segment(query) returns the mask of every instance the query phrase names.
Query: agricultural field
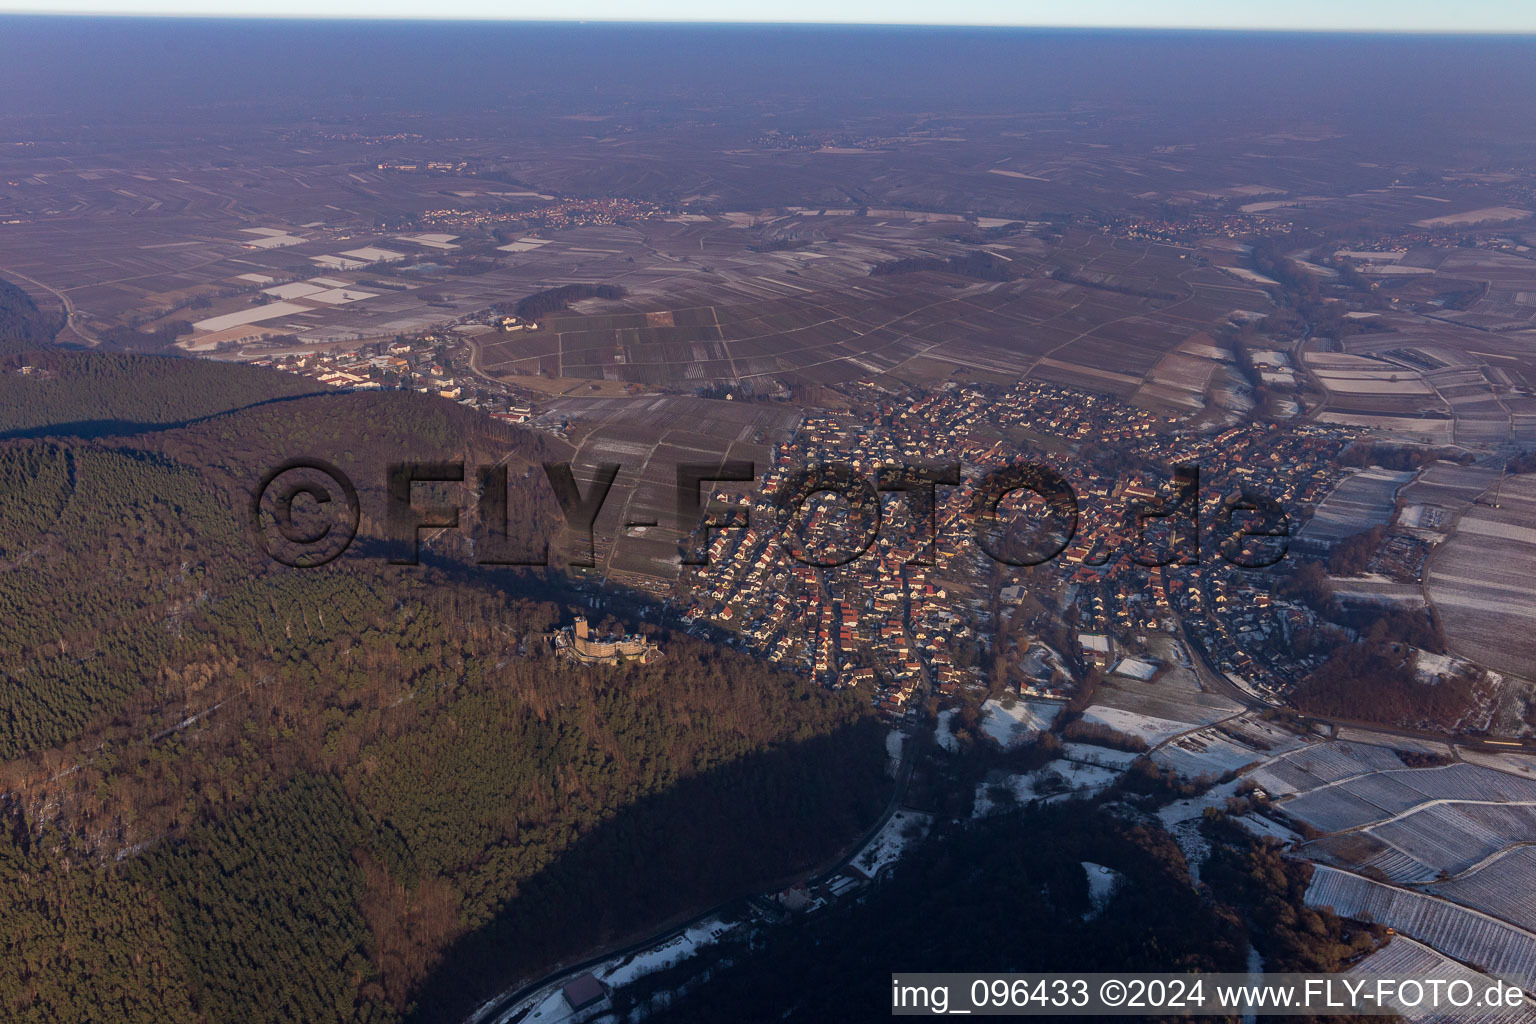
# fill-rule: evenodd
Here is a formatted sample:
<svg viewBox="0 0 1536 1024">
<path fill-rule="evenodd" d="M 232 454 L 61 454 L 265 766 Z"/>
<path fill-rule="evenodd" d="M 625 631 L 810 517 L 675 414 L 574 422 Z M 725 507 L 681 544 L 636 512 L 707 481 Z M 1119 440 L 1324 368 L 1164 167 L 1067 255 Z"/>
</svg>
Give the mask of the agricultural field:
<svg viewBox="0 0 1536 1024">
<path fill-rule="evenodd" d="M 1404 763 L 1392 749 L 1371 743 L 1357 742 L 1329 742 L 1311 745 L 1282 755 L 1270 761 L 1253 773 L 1253 778 L 1272 796 L 1287 796 L 1305 792 L 1360 775 L 1378 771 L 1405 767 Z"/>
<path fill-rule="evenodd" d="M 1503 206 L 1481 208 L 1429 218 L 1414 223 L 1418 226 L 1432 227 L 1455 226 L 1462 226 L 1474 224 L 1496 224 L 1522 220 L 1528 218 L 1532 215 L 1530 210 Z"/>
<path fill-rule="evenodd" d="M 1268 755 L 1263 748 L 1244 742 L 1240 734 L 1218 727 L 1212 727 L 1173 738 L 1158 748 L 1152 756 L 1154 761 L 1170 768 L 1186 778 L 1197 778 L 1203 775 L 1216 776 L 1239 770 L 1264 760 Z"/>
<path fill-rule="evenodd" d="M 1182 344 L 1162 358 L 1147 374 L 1144 382 L 1134 395 L 1134 401 L 1152 408 L 1165 408 L 1198 412 L 1206 406 L 1205 398 L 1214 375 L 1219 368 L 1232 362 L 1231 356 L 1219 348 L 1210 336 L 1202 332 L 1192 335 Z"/>
<path fill-rule="evenodd" d="M 1536 981 L 1536 899 L 1531 898 L 1536 857 L 1536 761 L 1525 755 L 1461 751 L 1446 744 L 1343 728 L 1333 740 L 1316 740 L 1248 714 L 1168 739 L 1149 755 L 1188 779 L 1236 770 L 1240 776 L 1198 795 L 1168 804 L 1158 813 L 1186 853 L 1196 877 L 1208 849 L 1197 825 L 1207 806 L 1219 808 L 1254 782 L 1268 795 L 1270 811 L 1242 814 L 1233 820 L 1256 835 L 1272 837 L 1314 865 L 1307 904 L 1394 928 L 1398 934 L 1386 948 L 1351 969 L 1350 974 L 1395 973 L 1399 966 L 1444 964 L 1471 975 L 1466 964 L 1526 987 Z M 1306 837 L 1280 823 L 1289 818 Z"/>
<path fill-rule="evenodd" d="M 1474 447 L 1536 441 L 1536 402 L 1530 391 L 1536 380 L 1536 352 L 1530 344 L 1536 325 L 1536 261 L 1514 252 L 1446 247 L 1419 247 L 1408 251 L 1349 254 L 1362 274 L 1381 279 L 1384 294 L 1400 305 L 1371 317 L 1373 331 L 1344 339 L 1341 352 L 1311 351 L 1306 358 L 1316 383 L 1328 392 L 1320 418 L 1330 422 L 1352 422 L 1395 438 Z"/>
<path fill-rule="evenodd" d="M 1379 769 L 1318 785 L 1276 803 L 1287 815 L 1326 835 L 1305 845 L 1304 855 L 1405 885 L 1423 884 L 1455 876 L 1504 851 L 1536 841 L 1536 778 L 1469 762 L 1417 768 L 1386 766 L 1395 753 L 1379 747 L 1380 753 L 1363 759 L 1352 744 L 1350 754 L 1357 762 L 1377 762 Z M 1277 765 L 1268 765 L 1254 776 L 1257 781 L 1275 780 Z"/>
<path fill-rule="evenodd" d="M 1413 396 L 1419 405 L 1434 392 L 1417 369 L 1393 365 L 1380 360 L 1345 354 L 1308 352 L 1305 359 L 1313 375 L 1328 392 L 1331 403 L 1362 411 L 1376 406 L 1386 413 L 1401 408 L 1408 404 L 1403 400 Z"/>
<path fill-rule="evenodd" d="M 1171 638 L 1163 636 L 1153 639 L 1153 651 L 1166 667 L 1152 682 L 1118 675 L 1100 688 L 1093 703 L 1082 716 L 1085 721 L 1104 725 L 1141 738 L 1151 746 L 1214 723 L 1237 718 L 1244 708 L 1224 695 L 1204 689 L 1195 673 L 1187 664 L 1182 646 Z"/>
<path fill-rule="evenodd" d="M 1425 569 L 1425 591 L 1443 622 L 1451 651 L 1500 672 L 1536 679 L 1536 656 L 1529 639 L 1536 631 L 1536 598 L 1530 583 L 1536 572 L 1536 474 L 1506 478 L 1497 488 L 1496 506 L 1493 491 L 1461 513 L 1447 539 L 1432 551 Z"/>
<path fill-rule="evenodd" d="M 1197 410 L 1214 366 L 1211 339 L 1197 330 L 1218 325 L 1234 307 L 1266 307 L 1264 293 L 1231 285 L 1209 270 L 1190 266 L 1177 248 L 1071 235 L 1050 247 L 1028 234 L 1009 235 L 982 248 L 1006 266 L 1010 280 L 981 280 L 930 270 L 871 275 L 872 269 L 899 259 L 939 260 L 962 257 L 976 248 L 953 240 L 954 225 L 878 219 L 795 215 L 762 223 L 759 229 L 807 243 L 790 251 L 756 252 L 749 245 L 755 236 L 726 221 L 667 226 L 647 234 L 653 263 L 609 278 L 630 290 L 623 300 L 583 303 L 581 315 L 554 317 L 538 332 L 481 341 L 480 365 L 497 376 L 544 373 L 630 382 L 651 387 L 696 387 L 720 382 L 762 392 L 793 383 L 819 384 L 906 375 L 910 366 L 934 359 L 960 379 L 1026 376 L 1130 396 L 1145 386 L 1144 401 Z"/>
<path fill-rule="evenodd" d="M 1048 235 L 1041 221 L 1007 213 L 1048 202 L 1061 209 L 1091 195 L 1134 195 L 1107 184 L 1147 178 L 1118 157 L 1088 149 L 1036 159 L 1019 152 L 1036 146 L 990 126 L 968 141 L 980 152 L 1006 147 L 980 166 L 963 166 L 919 136 L 846 156 L 730 147 L 715 157 L 679 136 L 647 140 L 646 163 L 686 158 L 686 179 L 708 167 L 736 198 L 713 197 L 710 213 L 688 212 L 493 236 L 500 220 L 574 190 L 680 206 L 703 192 L 654 193 L 655 168 L 637 174 L 640 151 L 629 141 L 609 147 L 600 168 L 569 156 L 585 139 L 548 133 L 519 153 L 520 171 L 561 187 L 501 189 L 465 170 L 495 147 L 471 134 L 453 136 L 454 171 L 430 175 L 391 172 L 368 143 L 317 137 L 303 157 L 236 166 L 191 147 L 129 174 L 97 156 L 12 161 L 13 190 L 0 201 L 0 268 L 47 305 L 67 302 L 76 313 L 69 339 L 89 344 L 114 327 L 186 321 L 198 326 L 179 343 L 190 352 L 256 356 L 285 346 L 331 347 L 440 327 L 479 310 L 561 284 L 616 284 L 628 290 L 625 300 L 582 303 L 543 330 L 479 338 L 481 369 L 500 377 L 556 376 L 686 390 L 721 382 L 752 389 L 931 373 L 930 361 L 959 378 L 1032 376 L 1127 395 L 1160 409 L 1198 411 L 1215 365 L 1209 335 L 1236 309 L 1264 314 L 1274 308 L 1264 289 L 1196 260 L 1194 247 L 1073 230 Z M 805 197 L 824 189 L 830 158 L 873 180 L 900 166 L 906 185 L 888 186 L 889 202 L 806 204 Z M 903 260 L 931 263 L 982 254 L 1000 270 L 983 278 L 924 269 L 871 277 L 871 269 Z M 445 231 L 384 226 L 441 217 L 448 206 L 465 224 Z M 961 196 L 997 207 L 985 218 L 950 212 Z M 1268 192 L 1268 185 L 1206 193 L 1238 199 Z M 318 273 L 337 282 L 317 292 L 301 287 Z"/>
<path fill-rule="evenodd" d="M 686 464 L 716 465 L 727 460 L 754 462 L 760 474 L 767 469 L 771 447 L 789 437 L 800 423 L 800 413 L 789 405 L 736 402 L 677 395 L 606 397 L 571 395 L 553 399 L 541 408 L 541 422 L 563 425 L 573 447 L 571 458 L 582 492 L 586 494 L 596 465 L 617 463 L 621 468 L 594 527 L 596 570 L 605 578 L 651 590 L 678 578 L 681 535 L 677 522 L 677 467 Z"/>
<path fill-rule="evenodd" d="M 1488 975 L 1471 969 L 1421 943 L 1398 934 L 1386 945 L 1341 972 L 1348 978 L 1365 980 L 1381 977 L 1397 979 L 1441 979 L 1449 983 L 1463 982 L 1475 993 L 1483 993 L 1494 980 Z M 1456 1014 L 1455 1019 L 1466 1024 L 1516 1024 L 1532 1020 L 1536 1015 L 1528 1006 L 1496 1008 L 1469 1008 Z M 1413 1023 L 1443 1019 L 1443 1013 L 1423 1005 L 1405 1005 L 1403 1001 L 1394 998 L 1388 1004 L 1402 1019 Z"/>
<path fill-rule="evenodd" d="M 1529 803 L 1479 803 L 1466 800 L 1423 805 L 1397 818 L 1365 829 L 1366 834 L 1384 843 L 1393 853 L 1361 863 L 1380 869 L 1387 877 L 1400 882 L 1423 882 L 1447 875 L 1454 875 L 1514 844 L 1536 841 L 1536 809 Z"/>
<path fill-rule="evenodd" d="M 1519 846 L 1500 853 L 1472 867 L 1448 881 L 1430 886 L 1427 891 L 1464 905 L 1504 919 L 1529 930 L 1536 931 L 1536 847 Z"/>
<path fill-rule="evenodd" d="M 1403 506 L 1395 524 L 1397 529 L 1436 543 L 1447 537 L 1457 515 L 1497 482 L 1500 473 L 1495 467 L 1474 465 L 1466 466 L 1447 461 L 1438 461 L 1421 470 L 1417 477 L 1398 492 Z"/>
<path fill-rule="evenodd" d="M 1529 989 L 1536 985 L 1536 935 L 1488 915 L 1426 895 L 1397 888 L 1319 864 L 1306 893 L 1306 902 L 1313 907 L 1328 907 L 1345 916 L 1384 924 L 1461 962 L 1479 964 L 1491 975 Z"/>
<path fill-rule="evenodd" d="M 1414 477 L 1414 473 L 1388 470 L 1372 467 L 1352 474 L 1341 481 L 1318 506 L 1314 514 L 1298 534 L 1298 542 L 1316 549 L 1326 549 L 1351 536 L 1391 521 L 1394 512 L 1397 491 Z"/>
</svg>

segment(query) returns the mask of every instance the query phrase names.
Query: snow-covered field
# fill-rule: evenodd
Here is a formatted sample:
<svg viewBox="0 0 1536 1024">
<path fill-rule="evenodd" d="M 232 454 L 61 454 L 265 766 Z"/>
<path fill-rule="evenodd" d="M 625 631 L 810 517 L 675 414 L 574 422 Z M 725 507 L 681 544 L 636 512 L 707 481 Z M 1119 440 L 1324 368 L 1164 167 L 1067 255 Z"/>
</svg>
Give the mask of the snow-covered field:
<svg viewBox="0 0 1536 1024">
<path fill-rule="evenodd" d="M 1513 774 L 1536 777 L 1536 757 L 1517 753 L 1489 752 L 1458 748 L 1459 755 L 1465 761 Z"/>
<path fill-rule="evenodd" d="M 1143 755 L 1133 752 L 1121 751 L 1091 744 L 1070 742 L 1063 744 L 1063 757 L 1068 760 L 1122 770 Z"/>
<path fill-rule="evenodd" d="M 573 1015 L 569 1005 L 565 1000 L 561 989 L 557 987 L 540 1001 L 537 1006 L 521 1019 L 539 1024 L 559 1024 L 570 1019 Z M 497 1024 L 503 1024 L 511 1019 L 510 1015 L 499 1019 Z"/>
<path fill-rule="evenodd" d="M 1410 810 L 1438 819 L 1450 813 L 1447 807 L 1428 806 L 1433 802 L 1462 801 L 1472 805 L 1489 804 L 1508 805 L 1512 808 L 1536 806 L 1536 779 L 1509 774 L 1479 765 L 1458 763 L 1439 767 L 1421 768 L 1388 768 L 1314 788 L 1283 803 L 1287 813 L 1325 832 L 1341 831 L 1391 819 L 1400 825 Z M 1462 823 L 1455 830 L 1464 844 L 1472 844 L 1482 829 Z M 1522 840 L 1536 821 L 1536 812 L 1520 812 L 1518 825 Z M 1475 816 L 1482 812 L 1468 810 L 1464 813 Z M 1390 827 L 1383 824 L 1376 831 Z"/>
<path fill-rule="evenodd" d="M 1240 743 L 1216 729 L 1212 728 L 1177 738 L 1152 754 L 1154 760 L 1171 768 L 1188 779 L 1202 775 L 1218 776 L 1265 759 L 1266 754 Z"/>
<path fill-rule="evenodd" d="M 1387 769 L 1402 769 L 1405 765 L 1392 750 L 1379 745 L 1333 741 L 1313 744 L 1273 759 L 1253 773 L 1254 779 L 1273 796 L 1305 792 L 1326 784 L 1354 776 Z"/>
<path fill-rule="evenodd" d="M 1402 932 L 1462 962 L 1481 964 L 1493 974 L 1529 989 L 1536 983 L 1536 935 L 1488 916 L 1424 894 L 1397 888 L 1329 867 L 1317 866 L 1306 894 L 1306 902 L 1313 907 L 1330 906 L 1340 915 L 1358 919 L 1369 919 Z"/>
<path fill-rule="evenodd" d="M 1032 739 L 1047 729 L 1059 714 L 1063 705 L 1059 702 L 1053 701 L 1006 698 L 1002 700 L 987 700 L 982 707 L 981 727 L 987 736 L 1004 747 L 1014 746 Z"/>
<path fill-rule="evenodd" d="M 1452 674 L 1467 662 L 1449 655 L 1434 653 L 1418 649 L 1414 654 L 1414 670 L 1421 680 L 1428 681 L 1440 676 Z"/>
<path fill-rule="evenodd" d="M 1065 782 L 1069 795 L 1090 795 L 1106 788 L 1118 778 L 1121 772 L 1117 769 L 1065 761 L 1055 761 L 1041 770 L 1041 782 L 1049 783 L 1053 774 L 1059 777 Z"/>
<path fill-rule="evenodd" d="M 1494 915 L 1530 930 L 1536 930 L 1536 847 L 1519 846 L 1494 856 L 1452 880 L 1431 887 L 1430 891 L 1459 903 Z"/>
<path fill-rule="evenodd" d="M 1398 935 L 1387 945 L 1347 968 L 1342 974 L 1350 977 L 1371 979 L 1381 977 L 1402 979 L 1433 978 L 1448 982 L 1463 982 L 1470 986 L 1470 991 L 1481 993 L 1487 990 L 1493 979 L 1469 968 L 1412 939 Z M 1462 1024 L 1504 1024 L 1531 1020 L 1531 1013 L 1528 1006 L 1498 1009 L 1468 1009 L 1453 1016 Z M 1388 1005 L 1405 1020 L 1411 1022 L 1445 1020 L 1444 1010 L 1430 1010 L 1427 1005 L 1408 1006 L 1396 998 L 1389 998 Z"/>
<path fill-rule="evenodd" d="M 1122 732 L 1138 736 L 1151 745 L 1192 728 L 1191 724 L 1147 715 L 1102 705 L 1095 705 L 1085 710 L 1082 721 L 1103 724 Z"/>
<path fill-rule="evenodd" d="M 1290 844 L 1301 840 L 1302 836 L 1288 828 L 1258 814 L 1249 813 L 1231 819 L 1256 836 L 1273 838 L 1284 844 Z"/>
</svg>

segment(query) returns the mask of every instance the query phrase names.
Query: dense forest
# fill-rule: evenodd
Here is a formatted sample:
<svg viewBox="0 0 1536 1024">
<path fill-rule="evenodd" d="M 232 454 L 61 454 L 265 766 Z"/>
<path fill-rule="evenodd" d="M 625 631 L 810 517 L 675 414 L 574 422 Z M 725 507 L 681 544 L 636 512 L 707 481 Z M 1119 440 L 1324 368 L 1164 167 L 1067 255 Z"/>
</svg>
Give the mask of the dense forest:
<svg viewBox="0 0 1536 1024">
<path fill-rule="evenodd" d="M 1527 451 L 1507 461 L 1505 471 L 1510 474 L 1522 474 L 1536 472 L 1536 451 Z"/>
<path fill-rule="evenodd" d="M 42 352 L 28 356 L 24 362 L 39 371 L 24 375 L 15 372 L 24 361 L 17 357 L 0 357 L 0 439 L 23 436 L 55 436 L 91 437 L 138 432 L 155 427 L 173 426 L 263 403 L 331 390 L 316 381 L 248 366 L 182 358 L 126 354 Z"/>
<path fill-rule="evenodd" d="M 1366 572 L 1370 561 L 1387 536 L 1388 530 L 1386 524 L 1381 524 L 1352 535 L 1337 543 L 1328 553 L 1327 568 L 1330 573 L 1337 575 L 1356 575 Z"/>
<path fill-rule="evenodd" d="M 1403 446 L 1386 442 L 1374 441 L 1356 441 L 1339 454 L 1338 461 L 1341 466 L 1361 467 L 1376 466 L 1395 471 L 1412 471 L 1436 461 L 1454 462 L 1463 465 L 1471 465 L 1475 460 L 1471 453 L 1448 448 L 1430 449 Z"/>
<path fill-rule="evenodd" d="M 510 531 L 538 535 L 560 522 L 538 463 L 549 455 L 537 437 L 428 396 L 392 393 L 304 394 L 291 377 L 198 361 L 89 354 L 56 356 L 46 378 L 5 374 L 0 387 L 46 387 L 46 400 L 0 403 L 16 421 L 0 448 L 0 941 L 0 1019 L 23 1021 L 438 1021 L 565 956 L 632 934 L 828 858 L 878 816 L 888 794 L 882 733 L 863 705 L 707 643 L 653 629 L 666 654 L 653 664 L 581 669 L 556 659 L 542 637 L 573 614 L 579 597 L 555 569 L 479 569 L 460 530 L 425 544 L 422 565 L 392 566 L 383 555 L 386 465 L 403 459 L 506 463 Z M 247 522 L 249 495 L 268 468 L 297 455 L 326 459 L 356 480 L 362 513 L 357 543 L 322 569 L 288 569 L 263 556 Z M 448 496 L 471 508 L 469 483 Z M 74 430 L 97 419 L 114 429 Z"/>
<path fill-rule="evenodd" d="M 1074 803 L 991 818 L 917 846 L 896 866 L 894 878 L 857 904 L 841 904 L 768 933 L 766 952 L 727 970 L 656 1020 L 672 1024 L 707 1022 L 874 1020 L 890 1015 L 890 974 L 903 971 L 952 972 L 1234 971 L 1243 969 L 1246 946 L 1242 923 L 1207 901 L 1191 886 L 1182 855 L 1168 834 Z M 1104 865 L 1124 876 L 1106 906 L 1095 908 L 1090 895 L 1084 861 Z"/>
<path fill-rule="evenodd" d="M 1051 272 L 1051 277 L 1056 280 L 1084 287 L 1120 294 L 1166 301 L 1175 301 L 1181 297 L 1176 293 L 1159 289 L 1148 289 L 1127 285 L 1117 284 L 1088 275 L 1074 272 L 1066 267 L 1059 267 Z"/>
<path fill-rule="evenodd" d="M 911 257 L 877 264 L 870 271 L 870 276 L 886 276 L 927 271 L 953 274 L 980 280 L 998 282 L 1012 280 L 1015 276 L 1006 260 L 983 250 L 949 258 L 929 257 Z"/>
<path fill-rule="evenodd" d="M 1294 696 L 1296 706 L 1306 712 L 1333 717 L 1395 725 L 1449 729 L 1455 727 L 1477 704 L 1476 679 L 1460 674 L 1436 681 L 1420 679 L 1414 669 L 1414 647 L 1378 638 L 1368 638 L 1358 643 L 1343 645 L 1299 685 Z"/>
<path fill-rule="evenodd" d="M 524 321 L 534 321 L 569 309 L 571 303 L 591 298 L 616 299 L 624 297 L 628 292 L 622 286 L 612 285 L 571 284 L 544 290 L 525 297 L 512 307 L 511 312 Z"/>
<path fill-rule="evenodd" d="M 1304 602 L 1319 614 L 1318 628 L 1295 629 L 1289 640 L 1297 652 L 1327 654 L 1326 660 L 1300 682 L 1292 696 L 1297 708 L 1306 712 L 1364 722 L 1444 729 L 1455 727 L 1478 702 L 1478 678 L 1465 672 L 1437 680 L 1420 677 L 1416 665 L 1416 651 L 1444 654 L 1448 649 L 1444 629 L 1434 609 L 1338 601 L 1327 573 L 1365 572 L 1386 531 L 1380 526 L 1343 539 L 1324 560 L 1298 559 L 1276 585 L 1278 595 Z"/>
<path fill-rule="evenodd" d="M 716 961 L 710 978 L 653 1018 L 662 1024 L 702 1022 L 857 1021 L 889 1018 L 891 975 L 900 972 L 1246 972 L 1249 944 L 1258 949 L 1266 971 L 1337 972 L 1384 941 L 1385 929 L 1359 926 L 1303 902 L 1312 866 L 1286 858 L 1273 840 L 1257 840 L 1214 809 L 1201 827 L 1211 851 L 1198 883 L 1191 878 L 1179 846 L 1154 820 L 1139 825 L 1102 809 L 1074 803 L 1040 806 L 947 829 L 904 856 L 891 883 L 873 890 L 862 900 L 841 902 L 759 936 L 764 951 L 743 960 L 727 951 L 703 954 Z M 626 1004 L 643 1004 L 700 969 L 693 963 L 671 974 L 659 971 L 618 995 Z M 1103 865 L 1119 875 L 1106 901 L 1094 903 L 1084 865 Z"/>
<path fill-rule="evenodd" d="M 102 329 L 96 332 L 103 349 L 145 353 L 174 351 L 173 347 L 177 339 L 194 331 L 190 320 L 171 320 L 154 329 L 143 329 L 127 326 L 119 326 Z"/>
<path fill-rule="evenodd" d="M 1314 870 L 1309 862 L 1286 857 L 1277 842 L 1255 839 L 1236 823 L 1221 815 L 1213 815 L 1203 826 L 1212 851 L 1201 873 L 1216 898 L 1237 910 L 1248 926 L 1249 938 L 1262 957 L 1266 972 L 1336 973 L 1376 947 L 1386 935 L 1384 927 L 1355 924 L 1336 915 L 1331 909 L 1307 907 L 1304 897 Z"/>
</svg>

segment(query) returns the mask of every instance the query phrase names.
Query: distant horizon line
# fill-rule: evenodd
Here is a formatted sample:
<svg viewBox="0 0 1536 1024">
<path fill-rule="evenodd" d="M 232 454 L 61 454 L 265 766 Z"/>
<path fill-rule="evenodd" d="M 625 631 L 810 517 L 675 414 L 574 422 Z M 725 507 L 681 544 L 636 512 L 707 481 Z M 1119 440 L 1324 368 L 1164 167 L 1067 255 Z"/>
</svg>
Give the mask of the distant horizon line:
<svg viewBox="0 0 1536 1024">
<path fill-rule="evenodd" d="M 389 14 L 364 15 L 338 12 L 263 14 L 251 12 L 216 12 L 78 10 L 56 11 L 0 7 L 0 18 L 49 19 L 104 19 L 141 21 L 216 22 L 346 22 L 373 23 L 521 25 L 631 27 L 770 28 L 930 30 L 965 29 L 1029 32 L 1055 32 L 1235 35 L 1300 36 L 1398 36 L 1464 38 L 1536 38 L 1536 28 L 1488 29 L 1273 26 L 1222 25 L 1082 24 L 990 22 L 887 22 L 877 21 L 733 20 L 602 18 L 487 17 L 480 15 L 445 15 L 433 17 Z"/>
</svg>

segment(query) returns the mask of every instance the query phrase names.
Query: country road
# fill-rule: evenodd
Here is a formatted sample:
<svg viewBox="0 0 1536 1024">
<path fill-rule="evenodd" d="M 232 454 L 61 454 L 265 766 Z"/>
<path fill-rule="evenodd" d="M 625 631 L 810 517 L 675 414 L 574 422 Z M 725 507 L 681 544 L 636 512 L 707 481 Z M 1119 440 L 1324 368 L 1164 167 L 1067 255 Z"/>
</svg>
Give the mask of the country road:
<svg viewBox="0 0 1536 1024">
<path fill-rule="evenodd" d="M 22 273 L 1 267 L 0 273 L 23 281 L 54 296 L 60 303 L 66 315 L 65 329 L 72 330 L 83 341 L 93 346 L 98 345 L 100 340 L 84 327 L 83 318 L 67 294 Z"/>
</svg>

